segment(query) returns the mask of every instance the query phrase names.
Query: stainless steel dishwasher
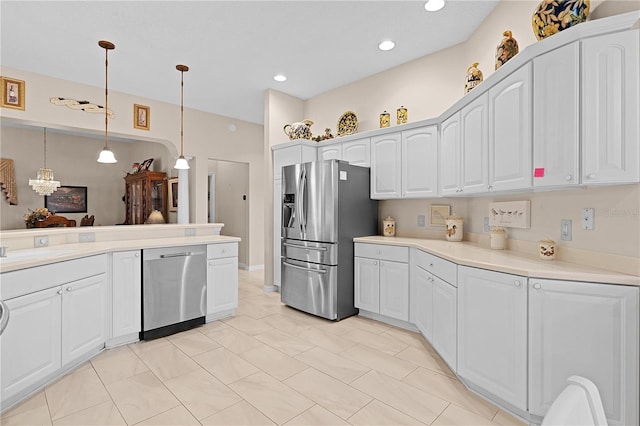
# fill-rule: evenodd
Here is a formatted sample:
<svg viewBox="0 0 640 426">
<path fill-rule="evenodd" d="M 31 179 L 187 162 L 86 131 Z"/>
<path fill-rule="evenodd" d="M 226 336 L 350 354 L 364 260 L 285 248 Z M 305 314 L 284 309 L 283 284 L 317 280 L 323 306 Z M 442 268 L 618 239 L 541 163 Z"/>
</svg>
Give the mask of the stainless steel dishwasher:
<svg viewBox="0 0 640 426">
<path fill-rule="evenodd" d="M 206 246 L 202 245 L 151 249 L 143 249 L 143 284 L 142 293 L 143 303 L 141 340 L 149 340 L 165 336 L 192 328 L 205 322 L 207 296 L 206 291 Z"/>
</svg>

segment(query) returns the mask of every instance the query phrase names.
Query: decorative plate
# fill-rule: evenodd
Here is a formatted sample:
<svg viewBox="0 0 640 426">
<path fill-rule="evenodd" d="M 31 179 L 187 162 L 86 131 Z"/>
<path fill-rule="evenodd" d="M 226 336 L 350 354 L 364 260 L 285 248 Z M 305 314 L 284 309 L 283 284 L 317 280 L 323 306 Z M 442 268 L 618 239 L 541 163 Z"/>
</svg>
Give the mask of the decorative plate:
<svg viewBox="0 0 640 426">
<path fill-rule="evenodd" d="M 357 130 L 358 124 L 357 117 L 355 113 L 351 111 L 346 111 L 339 119 L 337 125 L 337 136 L 341 136 L 355 134 Z"/>
</svg>

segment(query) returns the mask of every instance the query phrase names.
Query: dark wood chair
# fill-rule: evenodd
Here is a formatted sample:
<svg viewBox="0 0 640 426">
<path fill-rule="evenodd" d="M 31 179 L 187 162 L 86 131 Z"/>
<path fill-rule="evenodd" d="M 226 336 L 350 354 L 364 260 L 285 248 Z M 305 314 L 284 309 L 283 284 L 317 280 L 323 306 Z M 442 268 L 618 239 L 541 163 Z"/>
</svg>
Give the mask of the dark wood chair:
<svg viewBox="0 0 640 426">
<path fill-rule="evenodd" d="M 95 221 L 94 215 L 88 216 L 89 215 L 85 215 L 81 220 L 80 222 L 80 226 L 93 226 L 94 224 L 94 219 Z"/>
<path fill-rule="evenodd" d="M 35 226 L 36 228 L 57 227 L 76 227 L 76 221 L 62 216 L 52 215 L 45 219 L 46 220 L 36 222 Z"/>
</svg>

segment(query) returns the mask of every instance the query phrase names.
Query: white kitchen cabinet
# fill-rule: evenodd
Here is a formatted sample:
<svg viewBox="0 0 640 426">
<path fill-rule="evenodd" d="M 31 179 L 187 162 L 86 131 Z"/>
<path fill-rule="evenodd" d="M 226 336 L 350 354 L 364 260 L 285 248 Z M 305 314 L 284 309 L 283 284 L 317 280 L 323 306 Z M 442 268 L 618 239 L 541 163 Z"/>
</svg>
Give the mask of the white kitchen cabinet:
<svg viewBox="0 0 640 426">
<path fill-rule="evenodd" d="M 427 126 L 401 132 L 401 195 L 403 198 L 434 197 L 438 196 L 438 137 L 437 126 Z"/>
<path fill-rule="evenodd" d="M 233 315 L 238 305 L 238 243 L 222 243 L 220 244 L 210 244 L 207 248 L 207 310 L 206 320 L 207 322 L 228 316 Z"/>
<path fill-rule="evenodd" d="M 141 309 L 141 255 L 140 250 L 130 250 L 132 251 L 114 252 L 112 256 L 112 296 L 111 339 L 113 345 L 138 340 L 138 334 L 141 330 L 141 320 L 142 316 Z"/>
<path fill-rule="evenodd" d="M 10 313 L 9 323 L 0 338 L 1 395 L 3 403 L 10 401 L 26 389 L 35 387 L 50 375 L 56 372 L 61 366 L 61 344 L 62 322 L 61 309 L 62 305 L 61 288 L 55 287 L 5 301 Z"/>
<path fill-rule="evenodd" d="M 414 323 L 423 336 L 430 342 L 432 342 L 433 318 L 433 275 L 417 265 L 412 265 L 411 274 L 411 282 L 410 317 L 410 321 Z"/>
<path fill-rule="evenodd" d="M 458 266 L 458 297 L 457 372 L 464 380 L 521 410 L 527 410 L 527 278 L 519 276 L 462 266 Z"/>
<path fill-rule="evenodd" d="M 402 191 L 401 180 L 402 176 L 401 165 L 401 132 L 393 133 L 376 136 L 371 138 L 371 186 L 370 190 L 372 199 L 391 199 L 400 197 Z"/>
<path fill-rule="evenodd" d="M 393 246 L 355 243 L 354 272 L 354 305 L 358 308 L 387 317 L 404 321 L 409 321 L 409 287 L 408 248 Z"/>
<path fill-rule="evenodd" d="M 433 291 L 433 326 L 431 343 L 441 357 L 449 366 L 454 372 L 457 371 L 457 288 L 441 279 L 432 275 Z"/>
<path fill-rule="evenodd" d="M 580 183 L 579 164 L 580 120 L 580 85 L 579 72 L 580 66 L 579 43 L 575 42 L 549 52 L 534 59 L 533 64 L 533 145 L 534 163 L 533 184 L 535 188 L 568 186 Z"/>
<path fill-rule="evenodd" d="M 273 227 L 273 243 L 272 247 L 273 255 L 273 285 L 280 289 L 281 281 L 281 257 L 282 217 L 282 179 L 274 180 L 273 193 L 273 201 L 274 209 L 273 220 L 274 218 Z"/>
<path fill-rule="evenodd" d="M 530 279 L 529 294 L 529 410 L 533 415 L 544 416 L 553 401 L 566 385 L 566 379 L 573 375 L 583 376 L 594 382 L 600 394 L 609 425 L 633 425 L 639 423 L 638 412 L 638 359 L 639 287 L 538 279 Z"/>
<path fill-rule="evenodd" d="M 365 167 L 370 167 L 370 138 L 365 138 L 348 142 L 342 143 L 342 160 L 346 161 L 353 165 Z"/>
<path fill-rule="evenodd" d="M 599 36 L 582 40 L 582 104 L 583 122 L 582 161 L 582 183 L 624 183 L 640 181 L 640 106 L 640 63 L 637 58 L 640 47 L 640 30 L 627 31 Z"/>
<path fill-rule="evenodd" d="M 519 189 L 529 189 L 532 185 L 532 140 L 531 63 L 523 66 L 492 87 L 489 91 L 489 191 L 499 191 Z"/>
<path fill-rule="evenodd" d="M 457 112 L 443 122 L 441 126 L 439 166 L 440 196 L 448 196 L 459 195 L 460 191 L 461 171 L 461 157 L 460 112 Z"/>
<path fill-rule="evenodd" d="M 62 365 L 66 365 L 80 358 L 86 354 L 104 347 L 109 328 L 108 301 L 108 288 L 107 275 L 103 273 L 65 284 L 61 287 L 63 292 L 62 299 L 62 341 L 61 345 L 62 357 Z"/>
<path fill-rule="evenodd" d="M 325 160 L 329 160 L 333 159 L 342 160 L 343 158 L 343 149 L 341 144 L 335 144 L 329 145 L 319 146 L 317 150 L 318 160 L 320 161 Z"/>
</svg>

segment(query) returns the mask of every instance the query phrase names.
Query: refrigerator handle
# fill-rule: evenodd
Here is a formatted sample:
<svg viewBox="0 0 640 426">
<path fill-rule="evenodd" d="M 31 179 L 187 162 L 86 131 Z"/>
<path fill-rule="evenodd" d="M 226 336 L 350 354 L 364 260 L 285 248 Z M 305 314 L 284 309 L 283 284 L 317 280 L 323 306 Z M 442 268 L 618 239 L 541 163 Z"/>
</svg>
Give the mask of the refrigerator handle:
<svg viewBox="0 0 640 426">
<path fill-rule="evenodd" d="M 306 223 L 305 200 L 305 191 L 307 182 L 306 169 L 303 164 L 301 174 L 300 193 L 300 197 L 299 201 L 300 209 L 299 221 L 301 229 L 301 233 L 303 237 L 303 239 L 306 234 Z"/>
</svg>

